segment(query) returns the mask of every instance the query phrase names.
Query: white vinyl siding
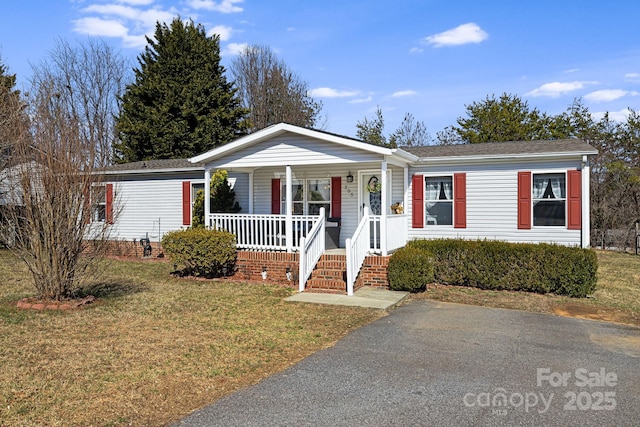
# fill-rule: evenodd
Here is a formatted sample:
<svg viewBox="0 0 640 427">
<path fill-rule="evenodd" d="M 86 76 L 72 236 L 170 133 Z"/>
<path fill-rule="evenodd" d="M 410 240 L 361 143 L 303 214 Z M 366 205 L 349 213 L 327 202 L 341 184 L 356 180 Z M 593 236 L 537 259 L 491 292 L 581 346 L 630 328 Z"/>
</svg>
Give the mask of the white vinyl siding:
<svg viewBox="0 0 640 427">
<path fill-rule="evenodd" d="M 565 227 L 534 227 L 528 230 L 518 230 L 517 225 L 517 175 L 519 171 L 531 171 L 533 175 L 540 173 L 556 173 L 580 167 L 580 161 L 576 161 L 538 162 L 496 162 L 492 164 L 448 165 L 411 168 L 410 175 L 421 174 L 426 176 L 449 175 L 456 173 L 466 173 L 466 205 L 467 227 L 463 229 L 427 226 L 423 228 L 409 228 L 409 238 L 451 238 L 499 240 L 515 242 L 553 242 L 566 245 L 581 245 L 581 230 L 569 230 Z M 404 209 L 410 216 L 412 207 L 410 202 Z"/>
</svg>

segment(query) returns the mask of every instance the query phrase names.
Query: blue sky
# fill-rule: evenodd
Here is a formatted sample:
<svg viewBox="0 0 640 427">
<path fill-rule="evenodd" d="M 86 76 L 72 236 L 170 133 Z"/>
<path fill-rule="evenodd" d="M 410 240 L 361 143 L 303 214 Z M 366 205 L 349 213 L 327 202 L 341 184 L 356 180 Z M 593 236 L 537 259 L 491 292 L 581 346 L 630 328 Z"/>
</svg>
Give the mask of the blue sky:
<svg viewBox="0 0 640 427">
<path fill-rule="evenodd" d="M 325 130 L 354 137 L 356 123 L 366 116 L 372 118 L 377 106 L 382 109 L 388 134 L 396 129 L 407 111 L 424 122 L 432 136 L 465 114 L 465 106 L 493 94 L 516 94 L 541 111 L 554 115 L 563 111 L 579 96 L 596 116 L 608 111 L 615 118 L 623 120 L 626 108 L 640 109 L 640 42 L 638 21 L 640 1 L 560 0 L 517 1 L 513 0 L 403 0 L 387 1 L 365 0 L 279 1 L 247 0 L 12 0 L 3 2 L 0 18 L 0 56 L 12 73 L 17 73 L 20 85 L 25 84 L 31 73 L 31 64 L 45 60 L 57 37 L 73 42 L 91 36 L 103 38 L 134 63 L 145 44 L 144 35 L 153 35 L 156 20 L 169 22 L 176 15 L 204 24 L 207 31 L 220 34 L 224 66 L 246 44 L 264 44 L 270 46 L 302 78 L 307 81 L 313 95 L 324 102 Z"/>
</svg>

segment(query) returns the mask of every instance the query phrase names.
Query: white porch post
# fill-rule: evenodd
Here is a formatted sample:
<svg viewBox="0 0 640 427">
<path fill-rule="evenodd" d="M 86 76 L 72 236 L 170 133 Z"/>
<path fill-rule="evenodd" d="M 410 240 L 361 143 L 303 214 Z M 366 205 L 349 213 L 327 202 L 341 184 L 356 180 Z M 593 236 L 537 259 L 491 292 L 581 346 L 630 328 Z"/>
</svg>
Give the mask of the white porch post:
<svg viewBox="0 0 640 427">
<path fill-rule="evenodd" d="M 581 197 L 582 203 L 582 241 L 581 247 L 586 248 L 590 246 L 590 173 L 590 167 L 588 159 L 588 156 L 584 155 L 582 161 L 582 171 L 581 175 L 582 179 L 582 193 Z"/>
<path fill-rule="evenodd" d="M 254 172 L 253 170 L 248 173 L 249 189 L 248 214 L 253 214 L 254 212 Z"/>
<path fill-rule="evenodd" d="M 210 192 L 210 188 L 211 172 L 209 167 L 205 167 L 205 173 L 204 177 L 205 181 L 204 186 L 204 220 L 205 228 L 211 228 L 210 215 L 210 198 L 211 196 Z"/>
<path fill-rule="evenodd" d="M 403 170 L 404 174 L 403 193 L 403 213 L 406 214 L 408 205 L 410 203 L 409 200 L 409 194 L 408 190 L 409 186 L 409 168 L 404 166 Z"/>
<path fill-rule="evenodd" d="M 387 224 L 388 200 L 387 166 L 387 162 L 385 159 L 381 164 L 381 179 L 382 183 L 381 190 L 381 208 L 380 231 L 380 248 L 383 256 L 387 256 Z"/>
<path fill-rule="evenodd" d="M 292 199 L 292 172 L 291 168 L 288 164 L 286 167 L 286 213 L 285 226 L 286 244 L 287 252 L 292 252 L 293 248 L 293 238 L 292 215 L 293 202 Z"/>
</svg>

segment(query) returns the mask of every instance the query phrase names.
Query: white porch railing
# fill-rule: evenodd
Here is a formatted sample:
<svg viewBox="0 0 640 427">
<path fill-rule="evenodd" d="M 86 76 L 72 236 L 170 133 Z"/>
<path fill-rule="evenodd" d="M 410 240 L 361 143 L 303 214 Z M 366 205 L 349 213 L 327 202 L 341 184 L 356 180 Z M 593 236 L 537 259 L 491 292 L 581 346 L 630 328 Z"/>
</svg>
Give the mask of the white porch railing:
<svg viewBox="0 0 640 427">
<path fill-rule="evenodd" d="M 318 219 L 318 216 L 292 216 L 292 248 L 287 248 L 286 239 L 286 215 L 267 215 L 220 213 L 214 213 L 209 215 L 208 227 L 215 229 L 224 229 L 236 235 L 236 248 L 245 249 L 272 250 L 291 250 L 300 248 L 302 238 L 306 236 Z"/>
<path fill-rule="evenodd" d="M 371 233 L 370 220 L 368 208 L 365 207 L 362 219 L 358 225 L 354 234 L 351 238 L 346 239 L 347 282 L 347 295 L 353 296 L 353 289 L 356 277 L 361 268 L 365 258 L 371 249 L 370 238 Z"/>
<path fill-rule="evenodd" d="M 387 252 L 403 247 L 406 243 L 408 238 L 407 221 L 407 215 L 403 214 L 397 214 L 395 215 L 388 215 L 386 218 L 386 248 Z M 381 229 L 380 224 L 382 216 L 369 216 L 370 220 L 370 228 L 371 238 L 370 236 L 371 252 L 382 253 L 381 242 Z"/>
<path fill-rule="evenodd" d="M 304 291 L 306 282 L 325 250 L 325 209 L 320 207 L 319 218 L 309 232 L 306 237 L 301 237 L 300 241 L 299 264 L 299 292 Z"/>
</svg>

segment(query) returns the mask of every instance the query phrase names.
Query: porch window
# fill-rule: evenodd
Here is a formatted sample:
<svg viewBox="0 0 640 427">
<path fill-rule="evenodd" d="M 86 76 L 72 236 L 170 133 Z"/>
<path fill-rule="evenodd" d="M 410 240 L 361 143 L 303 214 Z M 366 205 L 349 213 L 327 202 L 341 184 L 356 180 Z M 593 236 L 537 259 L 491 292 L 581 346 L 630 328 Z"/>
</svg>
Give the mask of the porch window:
<svg viewBox="0 0 640 427">
<path fill-rule="evenodd" d="M 321 207 L 325 207 L 325 215 L 330 217 L 331 197 L 331 179 L 322 179 L 292 180 L 293 210 L 293 215 L 318 215 Z M 281 213 L 286 212 L 286 183 L 282 181 L 280 194 L 281 206 Z"/>
<path fill-rule="evenodd" d="M 318 215 L 321 207 L 325 207 L 325 215 L 330 217 L 331 197 L 331 183 L 330 179 L 317 179 L 315 180 L 307 180 L 307 190 L 308 198 L 307 202 L 308 206 L 308 215 Z"/>
<path fill-rule="evenodd" d="M 426 225 L 453 225 L 453 185 L 451 176 L 442 176 L 438 177 L 425 177 L 425 215 Z"/>
<path fill-rule="evenodd" d="M 533 174 L 533 191 L 532 195 L 533 203 L 533 226 L 564 226 L 566 222 L 566 180 L 564 172 L 554 174 Z"/>
</svg>

